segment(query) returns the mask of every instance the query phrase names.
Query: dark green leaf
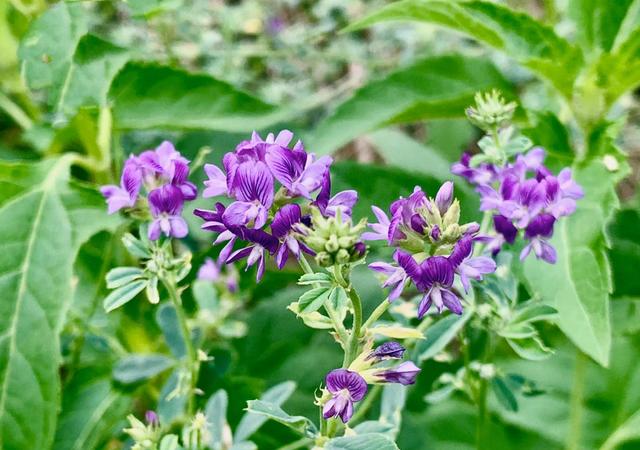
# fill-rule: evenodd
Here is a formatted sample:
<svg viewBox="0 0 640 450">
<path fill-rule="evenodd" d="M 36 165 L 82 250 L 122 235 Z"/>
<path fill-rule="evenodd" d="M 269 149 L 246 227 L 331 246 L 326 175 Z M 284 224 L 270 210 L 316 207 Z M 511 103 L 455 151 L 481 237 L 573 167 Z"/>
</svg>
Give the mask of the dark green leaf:
<svg viewBox="0 0 640 450">
<path fill-rule="evenodd" d="M 465 107 L 472 103 L 475 92 L 495 88 L 510 91 L 509 85 L 491 63 L 482 59 L 470 58 L 456 55 L 428 58 L 396 72 L 383 79 L 372 82 L 360 89 L 349 99 L 337 107 L 336 111 L 319 124 L 305 142 L 317 153 L 330 153 L 353 139 L 390 123 L 406 122 L 445 117 L 460 117 L 464 115 Z"/>
<path fill-rule="evenodd" d="M 491 380 L 491 384 L 493 391 L 501 405 L 508 410 L 516 412 L 518 411 L 518 403 L 515 396 L 511 390 L 501 377 L 496 377 Z"/>
<path fill-rule="evenodd" d="M 222 130 L 230 132 L 235 131 L 248 131 L 264 128 L 281 121 L 284 117 L 284 111 L 236 89 L 227 83 L 203 74 L 192 74 L 182 70 L 163 66 L 129 63 L 122 69 L 113 82 L 108 96 L 113 103 L 114 127 L 121 129 L 144 129 L 153 128 Z"/>
<path fill-rule="evenodd" d="M 174 306 L 169 303 L 165 303 L 158 308 L 156 315 L 156 320 L 163 333 L 166 342 L 174 356 L 179 359 L 186 355 L 186 346 L 181 331 L 178 316 Z"/>
<path fill-rule="evenodd" d="M 120 360 L 117 364 L 113 371 L 113 376 L 116 381 L 125 384 L 130 384 L 151 378 L 175 365 L 175 360 L 166 356 L 159 354 L 132 354 Z"/>
<path fill-rule="evenodd" d="M 419 0 L 406 0 L 390 4 L 350 26 L 348 30 L 360 29 L 381 22 L 403 20 L 414 20 L 432 23 L 453 29 L 466 34 L 481 42 L 500 50 L 548 80 L 567 98 L 571 97 L 574 82 L 583 64 L 583 56 L 579 49 L 557 35 L 551 28 L 540 23 L 531 17 L 494 3 L 483 1 L 462 1 L 458 2 Z"/>
</svg>

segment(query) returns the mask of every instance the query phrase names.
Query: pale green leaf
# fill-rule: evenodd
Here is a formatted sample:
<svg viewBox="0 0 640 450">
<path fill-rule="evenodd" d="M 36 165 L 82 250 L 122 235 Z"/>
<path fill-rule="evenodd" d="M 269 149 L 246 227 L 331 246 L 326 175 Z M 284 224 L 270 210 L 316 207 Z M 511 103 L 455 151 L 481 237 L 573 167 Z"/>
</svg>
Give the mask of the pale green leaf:
<svg viewBox="0 0 640 450">
<path fill-rule="evenodd" d="M 552 28 L 542 24 L 526 14 L 514 11 L 504 6 L 489 1 L 458 1 L 403 0 L 386 6 L 350 26 L 348 30 L 360 29 L 377 23 L 389 21 L 421 21 L 443 26 L 468 35 L 477 40 L 504 52 L 521 64 L 529 68 L 551 82 L 565 97 L 570 98 L 574 82 L 583 64 L 583 58 L 581 50 L 557 35 Z"/>
<path fill-rule="evenodd" d="M 205 410 L 210 438 L 209 446 L 215 449 L 223 449 L 222 444 L 224 440 L 225 427 L 228 426 L 226 417 L 227 413 L 228 397 L 226 390 L 221 389 L 214 393 L 207 402 Z"/>
<path fill-rule="evenodd" d="M 149 281 L 145 279 L 143 280 L 135 280 L 112 291 L 109 294 L 103 301 L 103 306 L 106 312 L 110 312 L 120 307 L 130 301 L 146 288 Z"/>
<path fill-rule="evenodd" d="M 614 450 L 620 447 L 621 445 L 630 441 L 640 441 L 640 409 L 630 417 L 608 437 L 604 444 L 601 446 L 600 450 Z"/>
<path fill-rule="evenodd" d="M 453 314 L 439 320 L 434 324 L 428 327 L 424 334 L 424 339 L 417 344 L 416 350 L 418 354 L 419 361 L 423 361 L 432 358 L 441 352 L 456 336 L 464 326 L 471 316 L 470 312 L 465 312 L 461 317 Z"/>
<path fill-rule="evenodd" d="M 316 311 L 323 306 L 328 299 L 332 291 L 332 289 L 328 287 L 318 287 L 310 290 L 304 293 L 300 298 L 298 303 L 299 307 L 300 314 L 304 314 L 309 313 Z"/>
<path fill-rule="evenodd" d="M 262 426 L 267 419 L 265 416 L 248 413 L 241 418 L 234 434 L 234 441 L 242 442 L 248 438 Z M 296 387 L 296 383 L 290 381 L 286 381 L 275 386 L 266 391 L 261 397 L 260 400 L 280 406 L 292 395 Z"/>
<path fill-rule="evenodd" d="M 107 288 L 112 289 L 120 287 L 133 281 L 139 278 L 143 275 L 143 270 L 137 267 L 117 267 L 112 269 L 106 274 L 106 278 Z"/>
<path fill-rule="evenodd" d="M 187 352 L 185 342 L 181 332 L 179 319 L 175 307 L 169 303 L 165 303 L 158 308 L 156 315 L 156 321 L 164 336 L 165 340 L 173 355 L 179 359 L 185 356 Z"/>
<path fill-rule="evenodd" d="M 331 439 L 325 446 L 325 450 L 398 450 L 397 446 L 390 438 L 383 434 L 371 433 L 346 437 L 342 437 Z"/>
<path fill-rule="evenodd" d="M 104 201 L 96 191 L 69 182 L 70 157 L 56 160 L 48 160 L 35 164 L 0 164 L 0 179 L 6 180 L 16 173 L 24 174 L 34 182 L 28 185 L 17 182 L 8 193 L 3 192 L 0 210 L 0 290 L 3 294 L 3 300 L 0 304 L 0 448 L 8 450 L 30 448 L 48 448 L 53 441 L 59 398 L 58 366 L 60 353 L 58 335 L 72 298 L 72 270 L 74 259 L 82 242 L 100 230 L 114 227 L 119 221 L 115 218 L 108 218 L 104 212 Z"/>
<path fill-rule="evenodd" d="M 269 419 L 276 421 L 307 437 L 314 437 L 317 433 L 317 428 L 308 418 L 301 416 L 292 416 L 283 411 L 281 408 L 274 403 L 260 400 L 252 400 L 248 402 L 247 411 L 252 414 L 262 415 Z"/>
</svg>

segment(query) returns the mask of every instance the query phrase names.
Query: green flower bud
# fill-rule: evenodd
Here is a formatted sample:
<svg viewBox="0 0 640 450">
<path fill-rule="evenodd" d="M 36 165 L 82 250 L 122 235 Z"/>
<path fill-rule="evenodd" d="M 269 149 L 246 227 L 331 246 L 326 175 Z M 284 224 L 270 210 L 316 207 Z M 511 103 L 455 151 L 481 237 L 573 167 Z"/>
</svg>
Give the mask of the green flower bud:
<svg viewBox="0 0 640 450">
<path fill-rule="evenodd" d="M 449 226 L 454 224 L 457 225 L 459 221 L 460 217 L 460 207 L 459 200 L 455 199 L 447 211 L 442 219 L 443 228 L 447 229 Z"/>
<path fill-rule="evenodd" d="M 482 93 L 477 93 L 475 97 L 475 105 L 466 109 L 466 115 L 473 124 L 486 131 L 494 130 L 503 126 L 511 121 L 515 110 L 518 105 L 514 102 L 506 102 L 499 91 L 494 89 L 490 92 Z"/>
<path fill-rule="evenodd" d="M 343 248 L 341 248 L 337 253 L 335 258 L 337 263 L 340 264 L 346 264 L 350 262 L 351 258 L 351 256 L 347 250 Z"/>
<path fill-rule="evenodd" d="M 334 234 L 332 235 L 331 235 L 327 241 L 324 246 L 325 250 L 330 253 L 335 253 L 340 247 L 337 236 Z"/>
<path fill-rule="evenodd" d="M 315 259 L 317 264 L 322 267 L 329 267 L 333 265 L 333 260 L 332 255 L 326 252 L 320 252 L 316 254 Z"/>
</svg>

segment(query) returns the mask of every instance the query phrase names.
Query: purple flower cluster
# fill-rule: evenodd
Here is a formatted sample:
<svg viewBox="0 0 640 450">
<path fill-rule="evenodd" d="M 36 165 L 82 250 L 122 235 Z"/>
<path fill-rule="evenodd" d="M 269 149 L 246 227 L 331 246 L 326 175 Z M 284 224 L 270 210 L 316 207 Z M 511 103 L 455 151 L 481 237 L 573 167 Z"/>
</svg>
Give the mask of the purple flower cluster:
<svg viewBox="0 0 640 450">
<path fill-rule="evenodd" d="M 460 161 L 452 165 L 452 173 L 464 177 L 474 186 L 481 197 L 481 211 L 492 211 L 495 235 L 488 240 L 488 248 L 496 255 L 505 243 L 513 244 L 520 230 L 524 230 L 524 237 L 528 242 L 520 256 L 521 261 L 533 250 L 536 257 L 555 264 L 557 258 L 555 248 L 547 241 L 553 234 L 555 222 L 561 217 L 571 215 L 576 210 L 576 201 L 584 196 L 583 189 L 573 180 L 571 169 L 565 168 L 555 177 L 544 164 L 545 151 L 537 146 L 525 154 L 518 155 L 514 163 L 507 163 L 501 167 L 493 164 L 483 163 L 475 167 L 471 166 L 471 156 L 465 152 Z"/>
<path fill-rule="evenodd" d="M 354 403 L 363 399 L 368 390 L 368 380 L 372 383 L 397 383 L 405 385 L 413 385 L 420 370 L 412 361 L 405 361 L 394 367 L 376 368 L 359 371 L 347 369 L 336 369 L 328 373 L 325 379 L 326 388 L 331 397 L 323 405 L 323 417 L 327 419 L 339 416 L 343 423 L 347 423 L 353 415 Z M 396 342 L 386 342 L 365 356 L 365 368 L 383 361 L 402 358 L 406 349 Z"/>
<path fill-rule="evenodd" d="M 106 199 L 108 207 L 108 213 L 112 214 L 124 208 L 133 208 L 140 204 L 140 198 L 146 190 L 149 209 L 153 219 L 148 230 L 148 238 L 155 241 L 160 237 L 161 233 L 178 238 L 186 236 L 188 232 L 187 224 L 181 215 L 185 202 L 195 199 L 197 195 L 197 189 L 195 185 L 188 181 L 189 169 L 189 161 L 176 150 L 171 142 L 164 141 L 154 150 L 143 151 L 139 156 L 131 155 L 125 162 L 119 186 L 113 185 L 102 186 L 101 192 Z"/>
<path fill-rule="evenodd" d="M 472 257 L 473 244 L 478 238 L 479 225 L 475 223 L 459 225 L 459 204 L 453 197 L 453 183 L 447 182 L 442 185 L 434 199 L 429 198 L 418 186 L 408 198 L 401 198 L 393 203 L 390 208 L 391 218 L 376 205 L 372 209 L 379 222 L 370 225 L 372 231 L 363 234 L 363 239 L 376 240 L 385 240 L 389 245 L 397 248 L 394 254 L 394 263 L 376 262 L 369 265 L 370 268 L 386 277 L 382 287 L 390 287 L 389 301 L 396 300 L 411 282 L 423 295 L 418 310 L 418 317 L 422 318 L 433 304 L 440 313 L 445 307 L 456 314 L 462 314 L 462 304 L 452 285 L 458 276 L 466 292 L 470 288 L 470 279 L 481 280 L 484 275 L 495 271 L 495 262 L 490 258 L 482 256 Z"/>
<path fill-rule="evenodd" d="M 223 158 L 223 169 L 211 164 L 204 165 L 208 179 L 205 183 L 204 197 L 226 196 L 232 200 L 228 207 L 219 202 L 215 206 L 215 210 L 196 209 L 194 213 L 205 221 L 202 228 L 219 234 L 213 244 L 227 242 L 220 255 L 221 260 L 229 263 L 247 257 L 247 268 L 258 264 L 257 279 L 261 280 L 265 269 L 265 259 L 267 254 L 274 256 L 279 269 L 285 265 L 290 254 L 299 259 L 301 252 L 314 253 L 297 237 L 296 226 L 303 224 L 310 225 L 309 210 L 312 206 L 318 208 L 324 216 L 334 216 L 339 209 L 343 217 L 350 217 L 352 208 L 357 200 L 357 192 L 345 190 L 330 198 L 331 183 L 329 169 L 333 159 L 328 156 L 317 157 L 312 153 L 307 153 L 301 141 L 290 147 L 293 135 L 289 130 L 283 130 L 276 136 L 269 134 L 265 140 L 255 131 L 250 140 L 241 142 L 233 152 L 226 153 Z M 234 246 L 237 240 L 248 242 L 247 246 L 234 251 Z"/>
</svg>

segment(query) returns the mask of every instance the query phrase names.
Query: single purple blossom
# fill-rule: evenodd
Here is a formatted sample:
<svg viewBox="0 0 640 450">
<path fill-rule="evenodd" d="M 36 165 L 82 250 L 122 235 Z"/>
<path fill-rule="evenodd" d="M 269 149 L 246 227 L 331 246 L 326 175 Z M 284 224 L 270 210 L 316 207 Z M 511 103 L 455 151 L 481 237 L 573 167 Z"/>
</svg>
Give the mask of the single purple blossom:
<svg viewBox="0 0 640 450">
<path fill-rule="evenodd" d="M 441 256 L 437 256 L 429 257 L 420 264 L 415 261 L 411 255 L 403 252 L 399 252 L 399 263 L 410 277 L 415 284 L 419 291 L 425 293 L 418 307 L 418 318 L 422 318 L 434 303 L 440 314 L 445 307 L 456 314 L 462 314 L 462 306 L 460 300 L 456 294 L 451 290 L 454 278 L 455 269 L 447 257 Z"/>
<path fill-rule="evenodd" d="M 406 350 L 403 346 L 398 343 L 394 341 L 386 342 L 379 346 L 368 355 L 366 359 L 368 360 L 373 359 L 377 362 L 389 359 L 401 359 L 403 356 Z"/>
<path fill-rule="evenodd" d="M 185 200 L 182 191 L 177 187 L 169 184 L 156 189 L 150 192 L 148 196 L 150 211 L 154 219 L 149 227 L 148 236 L 150 240 L 157 240 L 160 236 L 161 232 L 168 236 L 179 238 L 185 237 L 188 232 L 188 227 L 181 215 Z"/>
<path fill-rule="evenodd" d="M 276 252 L 276 262 L 279 269 L 283 268 L 287 261 L 289 253 L 293 254 L 296 258 L 300 258 L 301 250 L 312 255 L 315 253 L 304 244 L 296 239 L 295 232 L 296 224 L 300 224 L 302 220 L 301 207 L 296 204 L 289 204 L 284 206 L 276 212 L 271 227 L 272 235 L 279 240 L 278 250 Z"/>
<path fill-rule="evenodd" d="M 232 226 L 251 226 L 254 228 L 260 228 L 266 223 L 268 215 L 268 209 L 272 206 L 274 195 L 274 189 L 273 178 L 266 165 L 262 162 L 250 163 L 246 162 L 239 165 L 237 168 L 234 179 L 234 189 L 237 201 L 234 202 L 226 208 L 223 217 L 225 224 Z"/>
<path fill-rule="evenodd" d="M 324 177 L 332 162 L 331 156 L 323 156 L 316 160 L 314 154 L 308 154 L 302 149 L 295 149 L 291 150 L 285 147 L 278 145 L 272 145 L 267 150 L 265 160 L 274 176 L 287 190 L 292 196 L 302 196 L 311 200 L 311 193 L 321 188 Z"/>
<path fill-rule="evenodd" d="M 483 163 L 475 167 L 471 167 L 471 153 L 464 152 L 459 162 L 454 163 L 451 168 L 451 172 L 455 175 L 461 176 L 467 179 L 471 183 L 475 185 L 489 185 L 495 181 L 497 176 L 497 172 L 494 165 Z"/>
<path fill-rule="evenodd" d="M 219 280 L 221 276 L 221 270 L 219 266 L 214 262 L 212 258 L 207 257 L 202 265 L 199 269 L 197 275 L 197 279 L 201 280 L 214 282 Z"/>
<path fill-rule="evenodd" d="M 552 236 L 554 224 L 556 219 L 552 214 L 539 214 L 529 225 L 525 231 L 525 237 L 529 242 L 522 251 L 520 255 L 520 260 L 524 260 L 532 250 L 538 259 L 541 259 L 554 265 L 557 260 L 557 255 L 553 246 L 546 241 Z"/>
<path fill-rule="evenodd" d="M 148 425 L 154 427 L 158 427 L 160 422 L 159 423 L 159 418 L 156 412 L 150 410 L 145 412 L 145 419 Z"/>
<path fill-rule="evenodd" d="M 374 214 L 378 220 L 378 223 L 370 223 L 369 226 L 373 231 L 365 232 L 361 235 L 364 240 L 387 240 L 389 233 L 390 222 L 389 218 L 383 210 L 376 206 L 371 206 L 372 210 Z"/>
<path fill-rule="evenodd" d="M 404 268 L 399 265 L 393 265 L 385 262 L 374 262 L 367 266 L 371 269 L 386 276 L 387 277 L 381 286 L 384 288 L 390 287 L 391 289 L 388 296 L 390 302 L 400 297 L 405 286 L 406 282 L 409 277 Z M 398 263 L 398 259 L 403 254 L 397 250 L 394 254 L 394 260 Z"/>
<path fill-rule="evenodd" d="M 366 395 L 368 388 L 367 384 L 363 377 L 357 373 L 346 369 L 335 369 L 327 374 L 325 381 L 327 389 L 333 396 L 326 402 L 323 408 L 323 418 L 328 419 L 334 417 L 340 417 L 343 423 L 347 423 L 353 415 L 353 404 L 361 400 Z"/>
<path fill-rule="evenodd" d="M 386 369 L 376 373 L 375 376 L 381 378 L 384 382 L 393 383 L 398 383 L 404 385 L 411 385 L 415 383 L 417 377 L 421 370 L 411 361 L 406 361 L 391 369 Z"/>
<path fill-rule="evenodd" d="M 452 252 L 448 258 L 455 269 L 456 274 L 458 274 L 462 283 L 465 292 L 468 292 L 470 288 L 470 279 L 481 280 L 485 274 L 493 273 L 496 269 L 496 264 L 494 260 L 490 258 L 482 256 L 472 257 L 473 243 L 473 238 L 470 236 L 465 236 L 457 242 Z"/>
<path fill-rule="evenodd" d="M 278 247 L 278 241 L 276 238 L 262 230 L 256 229 L 251 229 L 244 227 L 233 227 L 230 231 L 243 240 L 251 243 L 250 245 L 234 252 L 227 258 L 226 263 L 231 263 L 247 257 L 247 263 L 246 270 L 257 263 L 257 267 L 256 281 L 260 281 L 264 274 L 266 253 L 273 255 L 276 251 Z"/>
<path fill-rule="evenodd" d="M 444 215 L 453 202 L 453 196 L 454 186 L 452 182 L 448 181 L 441 186 L 436 195 L 435 201 L 441 215 Z"/>
<path fill-rule="evenodd" d="M 120 186 L 112 185 L 103 186 L 99 189 L 107 201 L 108 209 L 108 214 L 112 214 L 125 207 L 130 208 L 134 206 L 138 197 L 142 183 L 142 175 L 141 168 L 137 159 L 132 155 L 125 163 L 122 171 Z"/>
</svg>

